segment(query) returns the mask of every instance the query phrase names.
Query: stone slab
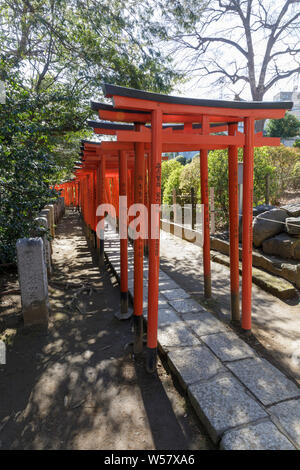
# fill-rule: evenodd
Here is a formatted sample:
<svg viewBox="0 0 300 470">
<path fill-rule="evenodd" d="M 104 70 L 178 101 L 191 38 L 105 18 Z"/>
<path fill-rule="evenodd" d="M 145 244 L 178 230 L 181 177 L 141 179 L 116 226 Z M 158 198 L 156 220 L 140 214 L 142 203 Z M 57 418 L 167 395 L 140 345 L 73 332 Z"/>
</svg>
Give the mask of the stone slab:
<svg viewBox="0 0 300 470">
<path fill-rule="evenodd" d="M 289 205 L 282 206 L 282 209 L 286 210 L 289 216 L 292 217 L 296 217 L 300 216 L 300 204 L 287 204 Z"/>
<path fill-rule="evenodd" d="M 173 300 L 169 301 L 169 304 L 179 313 L 201 312 L 205 312 L 205 310 L 198 302 L 191 298 L 186 298 L 188 299 Z"/>
<path fill-rule="evenodd" d="M 189 294 L 183 289 L 181 288 L 178 288 L 174 289 L 170 289 L 164 290 L 160 289 L 161 294 L 169 300 L 174 300 L 185 299 L 190 298 Z"/>
<path fill-rule="evenodd" d="M 193 346 L 199 345 L 199 341 L 187 328 L 185 322 L 181 321 L 173 324 L 161 327 L 158 330 L 158 340 L 161 346 L 164 350 L 166 352 L 173 348 L 181 348 L 187 346 Z"/>
<path fill-rule="evenodd" d="M 230 369 L 259 400 L 265 405 L 269 405 L 290 398 L 294 398 L 300 396 L 300 388 L 290 380 L 276 368 L 270 364 L 267 360 L 259 358 L 252 358 L 226 364 Z"/>
<path fill-rule="evenodd" d="M 183 351 L 181 350 L 177 350 L 169 352 L 168 357 L 168 363 L 172 371 L 174 372 L 182 386 L 186 389 L 188 385 L 193 384 L 202 380 L 206 380 L 214 376 L 220 372 L 226 372 L 225 368 L 219 360 L 211 353 L 207 347 L 203 345 L 199 345 L 192 348 L 188 348 Z"/>
<path fill-rule="evenodd" d="M 291 400 L 284 402 L 278 404 L 273 406 L 268 409 L 272 416 L 279 421 L 280 424 L 285 431 L 291 438 L 294 441 L 300 450 L 300 399 L 297 400 Z"/>
<path fill-rule="evenodd" d="M 159 280 L 159 289 L 162 290 L 175 289 L 180 287 L 176 282 L 169 278 L 163 278 Z"/>
<path fill-rule="evenodd" d="M 294 237 L 286 233 L 281 233 L 276 236 L 268 239 L 264 241 L 262 246 L 264 252 L 271 255 L 275 255 L 287 259 L 291 258 L 296 259 L 300 259 L 300 242 L 299 238 Z"/>
<path fill-rule="evenodd" d="M 222 450 L 295 450 L 295 448 L 292 444 L 277 428 L 270 420 L 269 420 L 258 423 L 252 424 L 242 428 L 236 429 L 226 432 L 222 439 L 220 446 Z"/>
<path fill-rule="evenodd" d="M 193 406 L 200 419 L 208 431 L 213 441 L 216 443 L 224 432 L 229 429 L 234 427 L 252 422 L 261 418 L 268 417 L 263 408 L 249 395 L 244 388 L 232 374 L 227 373 L 221 374 L 207 381 L 203 381 L 188 387 L 188 394 L 191 400 Z"/>
<path fill-rule="evenodd" d="M 196 335 L 200 337 L 216 333 L 223 332 L 227 331 L 227 330 L 224 324 L 216 318 L 210 313 L 206 311 L 199 313 L 194 313 L 184 314 L 183 317 L 184 321 L 186 321 L 187 325 Z"/>
<path fill-rule="evenodd" d="M 286 228 L 288 233 L 294 235 L 300 235 L 300 217 L 288 217 L 286 220 Z"/>
<path fill-rule="evenodd" d="M 159 308 L 158 311 L 158 325 L 159 327 L 163 327 L 163 326 L 179 322 L 182 322 L 181 318 L 179 317 L 173 309 L 169 308 Z"/>
<path fill-rule="evenodd" d="M 217 357 L 223 361 L 232 361 L 254 356 L 255 356 L 255 353 L 251 347 L 250 347 L 233 332 L 229 331 L 225 331 L 220 333 L 208 335 L 209 336 L 201 336 L 202 341 L 215 353 Z"/>
</svg>

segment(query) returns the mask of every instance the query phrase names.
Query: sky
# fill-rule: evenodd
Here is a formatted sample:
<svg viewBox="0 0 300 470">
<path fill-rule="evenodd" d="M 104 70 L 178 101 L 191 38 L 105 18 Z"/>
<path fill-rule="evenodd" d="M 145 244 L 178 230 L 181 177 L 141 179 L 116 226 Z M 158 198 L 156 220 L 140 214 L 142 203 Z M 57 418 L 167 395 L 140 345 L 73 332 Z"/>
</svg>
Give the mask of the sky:
<svg viewBox="0 0 300 470">
<path fill-rule="evenodd" d="M 234 93 L 240 93 L 241 99 L 252 100 L 249 85 L 241 92 L 244 83 L 240 81 L 235 85 L 225 86 L 216 88 L 212 86 L 212 82 L 216 79 L 216 75 L 202 78 L 200 82 L 196 72 L 189 71 L 187 74 L 189 78 L 186 83 L 177 87 L 176 93 L 183 96 L 200 97 L 220 99 L 234 99 Z M 264 55 L 270 29 L 261 28 L 257 28 L 257 20 L 264 17 L 264 10 L 259 10 L 259 3 L 262 3 L 267 15 L 269 23 L 275 22 L 282 7 L 287 0 L 263 0 L 260 2 L 257 0 L 253 0 L 253 14 L 252 18 L 253 26 L 258 29 L 253 35 L 253 40 L 255 55 L 256 76 L 258 76 L 260 71 L 260 65 Z M 207 25 L 204 32 L 205 36 L 219 37 L 218 35 L 237 41 L 239 45 L 245 49 L 247 47 L 245 39 L 242 34 L 243 30 L 240 26 L 240 20 L 231 14 L 226 20 L 212 21 Z M 217 62 L 222 65 L 236 62 L 239 65 L 243 63 L 244 57 L 234 48 L 227 45 L 222 49 L 222 43 L 216 43 L 214 49 L 208 47 L 205 58 L 217 56 Z M 300 76 L 297 74 L 287 79 L 278 81 L 264 96 L 264 100 L 273 100 L 275 95 L 280 91 L 293 91 L 295 88 L 300 90 Z M 280 49 L 275 46 L 271 53 L 296 45 L 300 49 L 300 27 L 292 30 L 291 34 L 282 37 L 282 43 L 278 42 Z M 180 69 L 191 69 L 191 50 L 185 49 L 174 54 L 176 67 Z M 294 57 L 278 55 L 276 59 L 277 65 L 282 70 L 289 70 L 289 68 L 295 68 L 300 62 L 299 54 Z M 284 16 L 282 21 L 288 19 L 290 15 L 295 15 L 300 12 L 300 2 L 290 5 L 286 19 Z M 199 68 L 204 58 L 199 58 L 197 64 Z M 187 39 L 193 46 L 196 42 L 187 37 Z M 219 2 L 212 0 L 209 4 L 214 5 Z M 175 47 L 171 45 L 170 48 Z"/>
</svg>

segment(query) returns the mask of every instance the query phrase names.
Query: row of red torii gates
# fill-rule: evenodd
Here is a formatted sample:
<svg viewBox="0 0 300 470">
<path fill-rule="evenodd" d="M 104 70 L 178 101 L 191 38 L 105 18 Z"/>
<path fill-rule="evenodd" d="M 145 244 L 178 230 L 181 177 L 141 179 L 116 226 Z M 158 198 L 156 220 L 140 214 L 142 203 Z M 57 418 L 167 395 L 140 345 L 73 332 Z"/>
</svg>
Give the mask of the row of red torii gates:
<svg viewBox="0 0 300 470">
<path fill-rule="evenodd" d="M 149 256 L 147 346 L 146 367 L 149 372 L 156 370 L 159 281 L 159 246 L 161 187 L 161 167 L 162 153 L 171 152 L 200 151 L 200 165 L 201 203 L 204 209 L 203 252 L 204 295 L 211 297 L 211 283 L 208 172 L 208 151 L 214 149 L 228 149 L 229 184 L 230 252 L 231 320 L 240 321 L 239 281 L 238 147 L 243 147 L 243 173 L 242 292 L 241 325 L 244 330 L 251 331 L 252 251 L 253 181 L 254 147 L 280 145 L 280 139 L 263 137 L 262 133 L 255 133 L 255 120 L 284 117 L 286 110 L 292 108 L 292 102 L 246 102 L 183 98 L 152 93 L 105 84 L 103 90 L 106 97 L 112 99 L 112 105 L 92 102 L 92 109 L 97 112 L 101 120 L 89 122 L 97 135 L 114 136 L 113 140 L 105 140 L 94 142 L 82 141 L 80 165 L 75 166 L 75 179 L 60 185 L 66 204 L 79 206 L 85 222 L 94 235 L 101 265 L 104 260 L 104 216 L 95 214 L 99 204 L 112 204 L 119 215 L 119 196 L 128 196 L 128 208 L 133 204 L 144 204 L 148 209 L 149 236 L 145 241 L 142 235 L 134 240 L 134 352 L 141 352 L 143 343 L 143 256 L 145 247 Z M 121 317 L 126 318 L 128 309 L 128 284 L 127 231 L 126 236 L 120 239 L 120 263 Z M 119 220 L 119 226 L 129 224 L 126 215 L 123 221 Z M 243 133 L 239 132 L 238 125 L 243 122 Z"/>
</svg>

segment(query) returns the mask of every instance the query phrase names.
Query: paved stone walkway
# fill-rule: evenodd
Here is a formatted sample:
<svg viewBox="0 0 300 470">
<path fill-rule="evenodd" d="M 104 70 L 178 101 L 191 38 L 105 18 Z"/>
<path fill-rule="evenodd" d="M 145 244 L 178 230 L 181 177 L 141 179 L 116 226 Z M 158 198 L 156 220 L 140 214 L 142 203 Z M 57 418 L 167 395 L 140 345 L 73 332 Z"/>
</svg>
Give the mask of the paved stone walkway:
<svg viewBox="0 0 300 470">
<path fill-rule="evenodd" d="M 283 301 L 277 298 L 253 284 L 252 305 L 252 330 L 255 336 L 257 347 L 266 354 L 273 357 L 286 371 L 300 383 L 300 297 L 291 301 Z M 204 298 L 203 283 L 203 273 L 202 250 L 197 246 L 161 230 L 161 254 L 160 259 L 162 269 L 166 272 L 188 292 L 194 298 L 202 303 Z M 212 273 L 212 300 L 206 305 L 223 320 L 228 323 L 230 319 L 230 275 L 229 268 L 218 263 L 212 261 L 211 265 Z"/>
<path fill-rule="evenodd" d="M 158 339 L 161 352 L 166 355 L 170 367 L 185 389 L 195 410 L 214 442 L 224 449 L 270 449 L 274 450 L 293 449 L 300 449 L 300 388 L 266 360 L 258 356 L 256 352 L 246 344 L 225 324 L 204 308 L 164 272 L 160 270 L 159 320 Z M 105 245 L 106 255 L 117 275 L 120 274 L 119 242 L 118 235 L 107 226 Z M 129 290 L 133 297 L 133 247 L 129 245 L 128 254 L 129 264 Z M 144 261 L 144 313 L 147 317 L 148 261 Z"/>
</svg>

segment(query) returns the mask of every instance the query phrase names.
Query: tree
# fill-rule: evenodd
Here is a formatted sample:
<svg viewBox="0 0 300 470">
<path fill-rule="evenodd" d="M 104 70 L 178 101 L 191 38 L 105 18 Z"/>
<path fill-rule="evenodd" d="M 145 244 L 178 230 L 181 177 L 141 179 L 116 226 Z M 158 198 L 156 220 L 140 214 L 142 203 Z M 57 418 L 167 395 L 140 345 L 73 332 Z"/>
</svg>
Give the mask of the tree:
<svg viewBox="0 0 300 470">
<path fill-rule="evenodd" d="M 86 119 L 91 116 L 90 101 L 92 97 L 101 95 L 101 84 L 106 81 L 121 85 L 147 89 L 151 91 L 168 92 L 178 76 L 171 66 L 171 62 L 155 44 L 145 41 L 140 21 L 140 3 L 135 0 L 89 0 L 85 1 L 59 0 L 0 0 L 0 79 L 6 82 L 7 98 L 6 104 L 0 104 L 0 263 L 12 261 L 15 256 L 15 243 L 17 238 L 30 235 L 34 226 L 33 221 L 41 207 L 58 195 L 50 187 L 71 175 L 74 162 L 78 157 L 80 138 L 93 134 L 86 126 Z"/>
<path fill-rule="evenodd" d="M 175 188 L 176 192 L 176 197 L 180 197 L 181 193 L 180 186 L 180 179 L 181 171 L 182 173 L 184 167 L 181 165 L 177 167 L 171 172 L 165 185 L 165 189 L 163 199 L 163 203 L 166 204 L 173 204 L 173 191 Z M 177 201 L 178 204 L 182 201 Z"/>
<path fill-rule="evenodd" d="M 215 86 L 217 90 L 224 87 L 230 90 L 230 94 L 239 100 L 246 87 L 250 91 L 252 99 L 256 101 L 262 101 L 266 93 L 278 82 L 300 72 L 300 64 L 299 55 L 300 51 L 299 38 L 300 14 L 299 6 L 300 0 L 279 0 L 275 2 L 271 0 L 216 0 L 197 2 L 190 2 L 186 0 L 175 0 L 171 6 L 169 1 L 161 0 L 161 7 L 163 22 L 156 22 L 154 30 L 165 41 L 169 42 L 170 46 L 174 43 L 173 53 L 177 52 L 182 69 L 182 57 L 189 63 L 187 70 L 190 74 L 196 75 L 209 86 Z M 263 130 L 263 123 L 259 123 L 258 130 Z M 215 77 L 212 84 L 206 78 Z"/>
<path fill-rule="evenodd" d="M 178 156 L 174 159 L 183 165 L 185 165 L 187 162 L 186 157 L 182 155 L 180 155 Z"/>
<path fill-rule="evenodd" d="M 272 119 L 268 121 L 266 128 L 267 135 L 271 137 L 279 137 L 285 139 L 292 138 L 299 135 L 300 129 L 300 120 L 295 116 L 293 114 L 287 113 L 284 118 L 280 119 Z"/>
<path fill-rule="evenodd" d="M 164 192 L 166 184 L 170 175 L 175 169 L 183 167 L 182 166 L 180 162 L 179 162 L 175 159 L 170 159 L 172 160 L 167 160 L 162 162 L 161 169 L 161 187 L 162 197 Z"/>
</svg>

